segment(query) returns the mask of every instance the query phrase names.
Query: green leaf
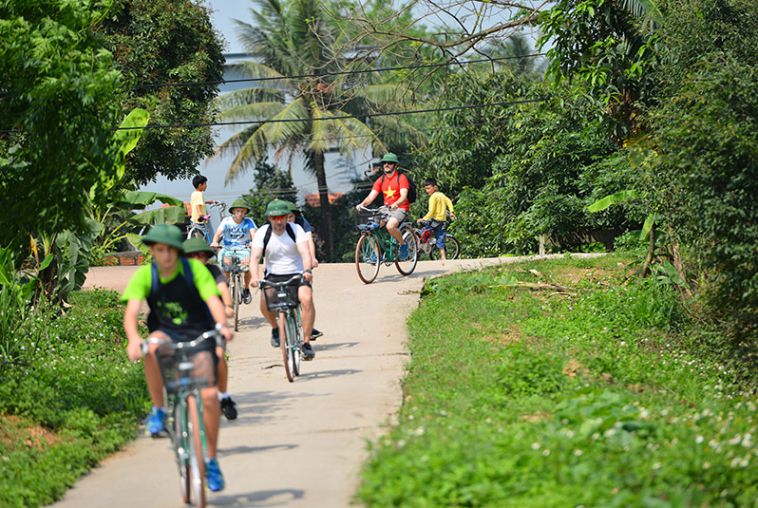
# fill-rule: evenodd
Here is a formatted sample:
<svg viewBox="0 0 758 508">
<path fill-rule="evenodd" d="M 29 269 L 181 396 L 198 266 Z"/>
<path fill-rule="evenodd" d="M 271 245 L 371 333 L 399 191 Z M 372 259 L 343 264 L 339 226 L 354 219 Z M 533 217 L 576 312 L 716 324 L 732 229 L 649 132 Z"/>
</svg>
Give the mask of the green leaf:
<svg viewBox="0 0 758 508">
<path fill-rule="evenodd" d="M 645 240 L 650 232 L 656 220 L 656 214 L 652 213 L 647 216 L 643 226 L 642 230 L 640 234 L 640 240 Z"/>
<path fill-rule="evenodd" d="M 186 219 L 186 211 L 184 206 L 169 206 L 143 212 L 131 217 L 131 221 L 138 224 L 152 225 L 155 224 L 170 224 L 183 223 Z"/>
<path fill-rule="evenodd" d="M 634 199 L 638 199 L 641 195 L 635 190 L 624 190 L 619 192 L 606 196 L 588 206 L 587 210 L 592 213 L 595 213 L 606 209 L 613 205 L 621 204 Z"/>
<path fill-rule="evenodd" d="M 48 254 L 43 260 L 40 266 L 38 271 L 42 271 L 49 267 L 49 266 L 52 262 L 54 258 L 54 254 Z"/>
<path fill-rule="evenodd" d="M 183 201 L 172 196 L 165 194 L 155 192 L 141 191 L 129 191 L 122 196 L 117 202 L 120 204 L 129 205 L 135 208 L 142 208 L 155 202 L 156 201 L 175 206 L 183 206 Z"/>
</svg>

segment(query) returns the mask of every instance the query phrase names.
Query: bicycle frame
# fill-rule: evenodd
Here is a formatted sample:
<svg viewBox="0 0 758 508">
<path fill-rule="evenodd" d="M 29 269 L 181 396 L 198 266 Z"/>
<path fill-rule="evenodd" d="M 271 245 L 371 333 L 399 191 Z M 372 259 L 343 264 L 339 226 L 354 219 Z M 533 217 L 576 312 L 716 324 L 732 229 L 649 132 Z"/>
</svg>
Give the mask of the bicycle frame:
<svg viewBox="0 0 758 508">
<path fill-rule="evenodd" d="M 299 304 L 296 300 L 292 300 L 287 290 L 291 286 L 302 281 L 302 275 L 296 275 L 285 281 L 277 282 L 262 280 L 259 285 L 269 310 L 277 314 L 280 328 L 280 337 L 286 377 L 291 382 L 300 374 L 301 350 L 303 343 L 302 323 Z M 272 290 L 271 294 L 267 289 Z"/>
</svg>

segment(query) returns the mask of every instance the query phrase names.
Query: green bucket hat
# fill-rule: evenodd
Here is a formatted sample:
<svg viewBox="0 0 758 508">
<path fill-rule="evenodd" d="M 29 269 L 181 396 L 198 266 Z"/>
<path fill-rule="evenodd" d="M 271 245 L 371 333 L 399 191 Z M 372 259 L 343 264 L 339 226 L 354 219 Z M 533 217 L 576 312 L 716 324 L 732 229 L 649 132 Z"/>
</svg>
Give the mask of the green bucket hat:
<svg viewBox="0 0 758 508">
<path fill-rule="evenodd" d="M 211 256 L 215 254 L 213 249 L 210 247 L 205 239 L 201 237 L 194 237 L 184 241 L 183 244 L 184 253 L 187 254 L 202 252 L 211 255 Z"/>
<path fill-rule="evenodd" d="M 141 238 L 142 242 L 147 245 L 152 245 L 156 243 L 162 243 L 168 245 L 177 249 L 181 252 L 183 252 L 183 236 L 179 228 L 173 225 L 165 224 L 157 224 L 152 227 L 148 233 Z"/>
<path fill-rule="evenodd" d="M 282 216 L 291 213 L 291 209 L 289 204 L 285 200 L 273 200 L 267 204 L 265 215 L 268 217 L 273 216 Z"/>
<path fill-rule="evenodd" d="M 299 207 L 293 202 L 289 201 L 285 201 L 286 204 L 290 207 L 290 211 L 297 214 L 301 213 L 301 211 Z"/>
<path fill-rule="evenodd" d="M 243 208 L 247 210 L 247 212 L 250 212 L 250 206 L 241 198 L 239 198 L 234 201 L 229 209 L 230 213 L 233 209 L 238 208 Z"/>
<path fill-rule="evenodd" d="M 381 160 L 382 163 L 389 162 L 397 164 L 399 164 L 399 161 L 397 156 L 393 153 L 385 153 Z"/>
</svg>

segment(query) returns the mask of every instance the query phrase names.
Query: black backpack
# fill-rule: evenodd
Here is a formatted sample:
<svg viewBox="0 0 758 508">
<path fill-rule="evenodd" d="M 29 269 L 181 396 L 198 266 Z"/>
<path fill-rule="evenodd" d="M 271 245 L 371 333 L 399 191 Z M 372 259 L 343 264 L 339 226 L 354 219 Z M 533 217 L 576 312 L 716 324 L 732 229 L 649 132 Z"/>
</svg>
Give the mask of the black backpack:
<svg viewBox="0 0 758 508">
<path fill-rule="evenodd" d="M 266 231 L 264 235 L 263 246 L 263 253 L 265 257 L 268 242 L 269 243 L 272 233 L 272 229 L 269 223 Z M 286 225 L 286 231 L 289 237 L 296 243 L 295 233 L 289 222 Z"/>
<path fill-rule="evenodd" d="M 407 200 L 409 204 L 413 204 L 417 198 L 417 189 L 415 183 L 408 173 L 406 173 L 398 169 L 396 170 L 398 181 L 398 187 L 399 185 L 399 179 L 401 174 L 405 175 L 409 183 L 409 187 L 407 196 Z M 383 183 L 385 176 L 383 173 L 381 181 L 380 186 L 384 184 Z"/>
</svg>

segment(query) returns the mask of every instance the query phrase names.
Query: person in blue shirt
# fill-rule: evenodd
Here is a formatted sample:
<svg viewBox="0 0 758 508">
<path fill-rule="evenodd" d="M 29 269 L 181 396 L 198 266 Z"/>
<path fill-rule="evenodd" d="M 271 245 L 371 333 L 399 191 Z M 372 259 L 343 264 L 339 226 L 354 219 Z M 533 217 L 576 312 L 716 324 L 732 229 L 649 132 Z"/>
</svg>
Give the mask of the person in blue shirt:
<svg viewBox="0 0 758 508">
<path fill-rule="evenodd" d="M 232 255 L 236 254 L 240 259 L 240 264 L 249 266 L 250 260 L 250 245 L 257 228 L 253 220 L 245 215 L 251 210 L 242 198 L 234 201 L 230 209 L 231 216 L 223 219 L 216 231 L 210 247 L 222 247 L 218 255 L 218 261 L 224 269 L 232 264 Z M 252 275 L 249 269 L 244 274 L 244 287 L 242 295 L 245 303 L 249 304 L 252 300 L 250 285 Z M 222 245 L 218 245 L 221 240 Z"/>
</svg>

